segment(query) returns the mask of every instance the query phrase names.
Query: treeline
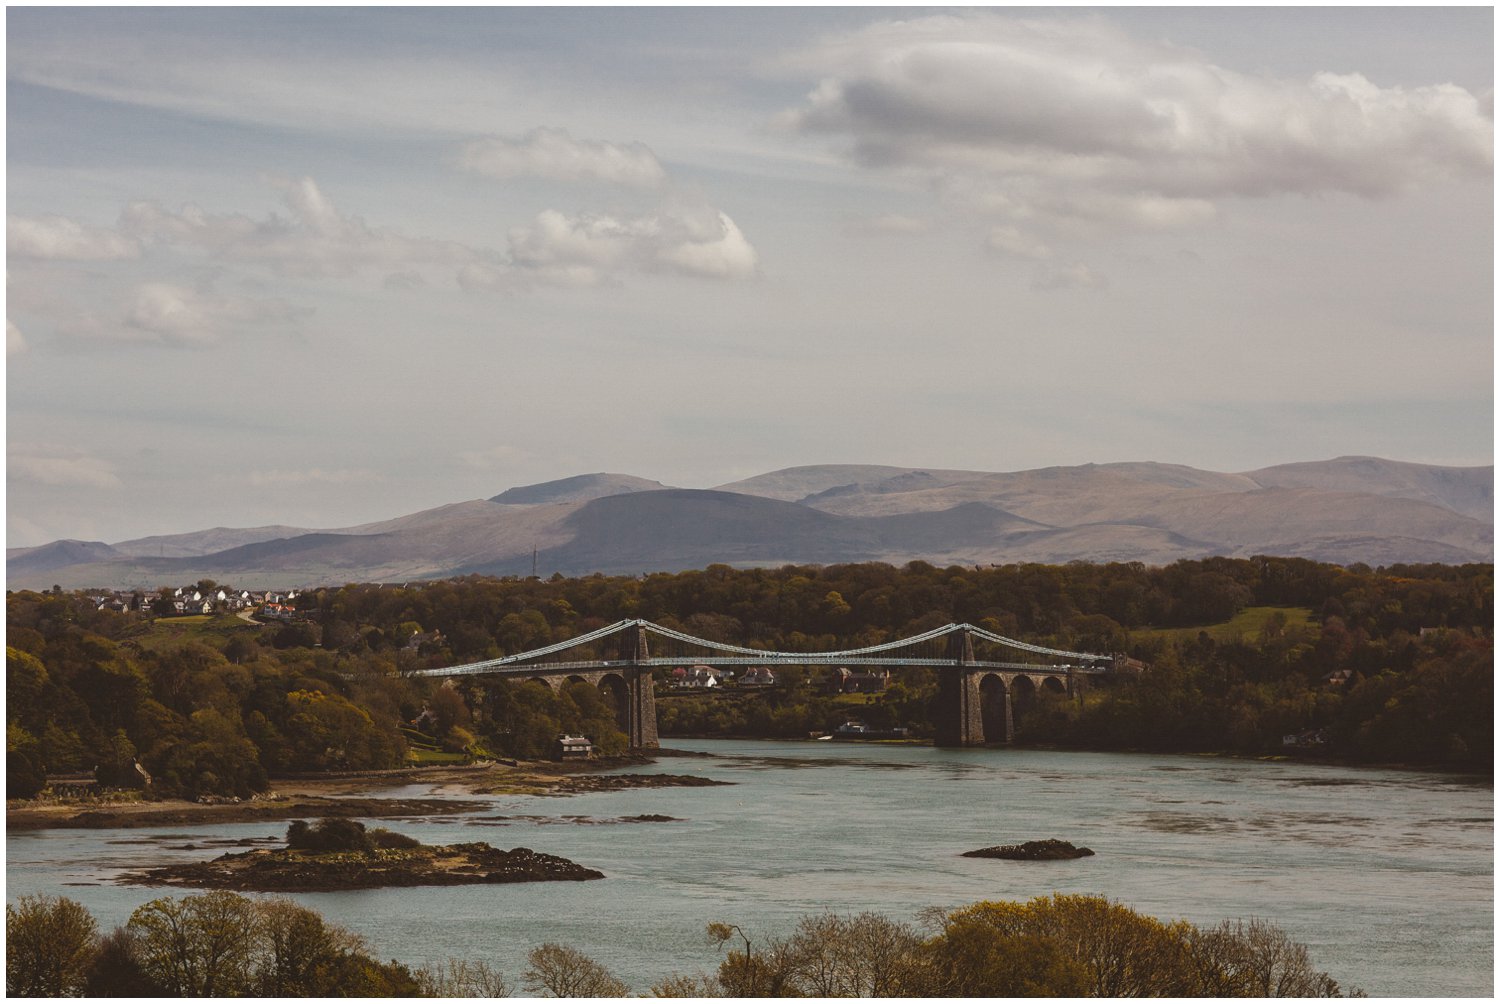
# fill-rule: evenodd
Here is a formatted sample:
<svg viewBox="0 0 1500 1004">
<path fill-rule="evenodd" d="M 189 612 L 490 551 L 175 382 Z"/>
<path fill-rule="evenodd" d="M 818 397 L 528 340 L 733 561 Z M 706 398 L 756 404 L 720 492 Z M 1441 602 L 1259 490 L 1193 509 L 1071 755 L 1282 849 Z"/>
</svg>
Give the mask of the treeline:
<svg viewBox="0 0 1500 1004">
<path fill-rule="evenodd" d="M 555 694 L 535 685 L 449 688 L 405 672 L 510 654 L 565 640 L 623 618 L 641 617 L 706 638 L 766 649 L 824 651 L 876 644 L 954 622 L 969 622 L 1002 634 L 1065 649 L 1128 653 L 1152 666 L 1136 683 L 1096 689 L 1083 704 L 1043 700 L 1018 712 L 1022 740 L 1108 748 L 1258 752 L 1279 750 L 1283 735 L 1316 732 L 1316 748 L 1342 757 L 1493 769 L 1493 566 L 1397 566 L 1376 570 L 1281 558 L 1213 559 L 1153 568 L 1134 563 L 938 568 L 923 562 L 736 570 L 724 565 L 674 574 L 541 580 L 476 577 L 399 586 L 354 585 L 306 591 L 297 597 L 300 623 L 252 628 L 230 617 L 222 630 L 189 631 L 143 616 L 99 610 L 82 594 L 18 592 L 7 595 L 7 777 L 11 797 L 34 794 L 49 774 L 94 770 L 105 784 L 139 787 L 149 774 L 154 792 L 185 795 L 253 795 L 277 772 L 396 767 L 407 759 L 402 727 L 414 722 L 445 750 L 520 757 L 543 756 L 558 731 L 583 732 L 610 753 L 623 746 L 613 709 L 593 688 L 574 686 Z M 930 735 L 933 675 L 908 669 L 881 702 L 853 710 L 827 698 L 793 668 L 772 693 L 744 702 L 660 702 L 663 734 L 802 735 L 856 714 L 874 725 L 902 725 Z M 1145 629 L 1219 624 L 1247 606 L 1310 610 L 1312 627 L 1272 616 L 1254 637 L 1225 643 L 1189 629 L 1181 640 Z"/>
<path fill-rule="evenodd" d="M 768 935 L 718 921 L 707 926 L 709 941 L 728 950 L 714 973 L 663 975 L 649 990 L 656 997 L 1341 997 L 1338 981 L 1313 967 L 1306 949 L 1268 921 L 1226 922 L 1204 929 L 1182 921 L 1165 923 L 1098 896 L 1054 895 L 1025 902 L 982 902 L 951 911 L 927 911 L 923 929 L 876 914 L 807 916 L 788 935 Z M 378 963 L 360 937 L 285 899 L 255 899 L 220 891 L 182 898 L 153 900 L 136 910 L 125 925 L 102 937 L 92 916 L 74 900 L 27 896 L 7 906 L 6 979 L 8 996 L 197 997 L 236 996 L 498 997 L 511 992 L 501 972 L 484 962 L 451 959 L 414 969 L 397 962 Z M 521 983 L 526 994 L 553 997 L 624 997 L 631 988 L 577 948 L 549 943 L 531 949 Z"/>
</svg>

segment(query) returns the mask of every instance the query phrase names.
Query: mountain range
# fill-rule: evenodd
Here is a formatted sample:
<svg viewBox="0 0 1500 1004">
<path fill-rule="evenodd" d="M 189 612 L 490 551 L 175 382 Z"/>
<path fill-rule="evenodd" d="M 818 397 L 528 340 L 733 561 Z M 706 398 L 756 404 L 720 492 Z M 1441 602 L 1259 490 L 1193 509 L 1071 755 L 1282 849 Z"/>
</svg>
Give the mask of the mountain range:
<svg viewBox="0 0 1500 1004">
<path fill-rule="evenodd" d="M 1492 562 L 1493 558 L 1493 467 L 1441 467 L 1360 456 L 1229 474 L 1150 462 L 1055 467 L 1009 473 L 881 466 L 831 465 L 788 468 L 706 490 L 676 488 L 630 475 L 594 474 L 510 489 L 489 499 L 460 502 L 375 523 L 336 529 L 312 529 L 280 525 L 241 529 L 220 528 L 113 543 L 66 540 L 6 552 L 9 588 L 147 588 L 211 578 L 247 588 L 422 579 L 476 573 L 500 575 L 563 574 L 631 574 L 699 568 L 715 563 L 743 566 L 869 561 L 986 564 L 1019 562 L 1136 561 L 1152 564 L 1209 556 L 1291 555 L 1336 563 Z"/>
</svg>

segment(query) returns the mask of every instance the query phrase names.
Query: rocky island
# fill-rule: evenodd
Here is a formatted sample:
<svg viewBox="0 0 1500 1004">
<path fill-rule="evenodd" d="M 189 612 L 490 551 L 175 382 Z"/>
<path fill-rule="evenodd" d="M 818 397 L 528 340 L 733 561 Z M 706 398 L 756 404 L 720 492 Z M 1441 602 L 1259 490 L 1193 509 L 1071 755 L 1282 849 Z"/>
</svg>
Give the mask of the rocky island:
<svg viewBox="0 0 1500 1004">
<path fill-rule="evenodd" d="M 604 874 L 564 858 L 521 847 L 506 852 L 481 842 L 427 847 L 408 837 L 378 829 L 367 832 L 361 823 L 343 819 L 326 819 L 312 828 L 300 821 L 291 824 L 286 848 L 226 854 L 210 861 L 171 865 L 125 875 L 120 881 L 131 884 L 166 885 L 250 892 L 315 892 L 432 885 L 488 884 L 542 881 L 579 881 L 602 878 Z"/>
<path fill-rule="evenodd" d="M 1066 860 L 1075 859 L 1094 855 L 1094 851 L 1085 847 L 1077 847 L 1070 842 L 1054 839 L 1036 840 L 1014 845 L 1000 845 L 966 852 L 961 856 L 972 857 L 995 858 L 1009 860 L 1038 861 Z"/>
</svg>

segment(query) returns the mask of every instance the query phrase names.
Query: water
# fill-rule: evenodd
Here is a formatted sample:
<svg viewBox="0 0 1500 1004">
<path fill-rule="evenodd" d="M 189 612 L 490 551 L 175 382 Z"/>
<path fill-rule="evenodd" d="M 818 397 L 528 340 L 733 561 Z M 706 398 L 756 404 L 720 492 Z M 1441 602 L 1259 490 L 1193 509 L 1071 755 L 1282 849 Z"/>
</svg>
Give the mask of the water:
<svg viewBox="0 0 1500 1004">
<path fill-rule="evenodd" d="M 499 965 L 517 990 L 527 949 L 549 940 L 576 946 L 605 964 L 640 992 L 667 973 L 711 970 L 721 956 L 704 938 L 705 923 L 723 919 L 754 933 L 787 933 L 806 912 L 875 910 L 908 921 L 926 906 L 953 907 L 981 899 L 1023 899 L 1055 892 L 1100 893 L 1153 916 L 1210 924 L 1226 918 L 1268 917 L 1309 947 L 1316 967 L 1374 995 L 1492 996 L 1493 990 L 1493 786 L 1425 773 L 1184 757 L 1007 750 L 955 751 L 913 746 L 672 740 L 674 748 L 714 753 L 714 758 L 667 758 L 631 773 L 688 773 L 735 782 L 729 787 L 644 789 L 567 797 L 495 796 L 485 814 L 532 819 L 486 820 L 469 816 L 378 823 L 432 844 L 473 840 L 558 854 L 605 872 L 605 881 L 358 891 L 293 897 L 365 936 L 378 956 L 417 964 L 453 955 Z M 114 885 L 119 872 L 172 860 L 203 860 L 223 852 L 204 841 L 282 835 L 285 822 L 147 830 L 22 832 L 7 838 L 8 898 L 31 892 L 69 895 L 88 906 L 107 930 L 154 896 L 185 892 Z M 1050 836 L 1092 847 L 1098 856 L 1071 862 L 1022 863 L 960 857 L 965 850 Z M 646 812 L 678 817 L 682 822 L 636 823 L 617 820 Z M 419 784 L 391 794 L 428 795 Z"/>
</svg>

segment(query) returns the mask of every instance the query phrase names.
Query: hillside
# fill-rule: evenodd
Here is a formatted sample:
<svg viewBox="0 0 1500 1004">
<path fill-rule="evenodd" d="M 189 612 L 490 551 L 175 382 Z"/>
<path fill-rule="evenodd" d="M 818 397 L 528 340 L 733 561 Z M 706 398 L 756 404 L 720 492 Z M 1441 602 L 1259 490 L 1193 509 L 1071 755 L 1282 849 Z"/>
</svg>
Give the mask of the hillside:
<svg viewBox="0 0 1500 1004">
<path fill-rule="evenodd" d="M 992 472 L 849 465 L 790 468 L 708 490 L 665 488 L 658 482 L 628 475 L 596 474 L 510 489 L 488 500 L 470 500 L 353 527 L 316 531 L 276 526 L 239 530 L 223 528 L 116 543 L 64 541 L 8 553 L 8 581 L 12 588 L 87 587 L 147 588 L 210 577 L 249 588 L 354 581 L 400 581 L 474 573 L 526 575 L 535 567 L 542 575 L 674 571 L 721 563 L 743 566 L 866 561 L 998 564 L 1014 562 L 1129 561 L 1162 564 L 1185 558 L 1266 554 L 1363 564 L 1489 562 L 1493 556 L 1492 468 L 1450 468 L 1352 457 L 1239 473 L 1212 472 L 1179 465 L 1142 462 Z"/>
</svg>

